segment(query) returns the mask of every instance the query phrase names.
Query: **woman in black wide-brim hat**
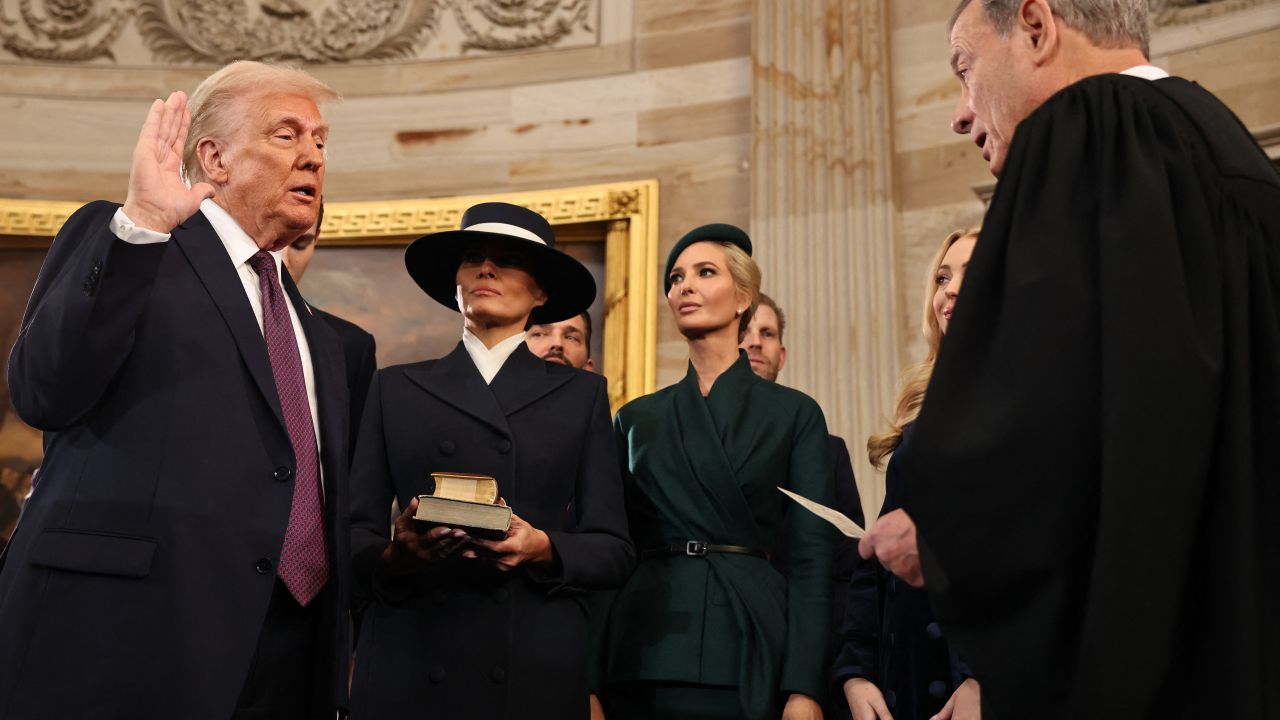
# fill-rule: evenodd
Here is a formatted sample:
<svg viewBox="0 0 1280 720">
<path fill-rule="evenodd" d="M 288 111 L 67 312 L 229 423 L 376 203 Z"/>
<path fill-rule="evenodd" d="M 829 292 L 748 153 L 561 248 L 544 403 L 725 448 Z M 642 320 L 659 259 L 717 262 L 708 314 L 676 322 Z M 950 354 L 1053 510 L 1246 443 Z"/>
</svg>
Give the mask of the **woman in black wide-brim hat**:
<svg viewBox="0 0 1280 720">
<path fill-rule="evenodd" d="M 554 249 L 554 234 L 545 219 L 533 211 L 503 203 L 483 203 L 466 211 L 459 230 L 420 237 L 406 251 L 407 271 L 431 298 L 463 314 L 462 342 L 444 358 L 381 369 L 372 382 L 353 463 L 351 483 L 353 579 L 361 617 L 352 689 L 353 718 L 548 718 L 587 718 L 586 663 L 587 623 L 581 591 L 621 584 L 635 562 L 627 534 L 616 450 L 603 377 L 538 359 L 523 344 L 529 323 L 556 322 L 584 311 L 595 297 L 595 285 L 586 267 Z M 501 496 L 513 511 L 511 528 L 501 542 L 471 538 L 461 529 L 422 526 L 413 520 L 419 494 L 428 492 L 431 472 L 475 473 L 496 477 Z M 388 521 L 393 499 L 404 509 L 389 533 Z"/>
<path fill-rule="evenodd" d="M 630 529 L 640 561 L 632 577 L 616 594 L 599 594 L 593 617 L 601 660 L 594 684 L 607 720 L 793 720 L 822 717 L 818 701 L 824 695 L 829 676 L 824 663 L 830 618 L 833 530 L 821 520 L 794 506 L 776 487 L 781 486 L 828 506 L 835 503 L 825 419 L 816 402 L 800 392 L 759 378 L 738 345 L 758 301 L 761 279 L 746 232 L 726 224 L 711 224 L 689 231 L 669 253 L 665 275 L 668 306 L 689 347 L 689 372 L 681 382 L 626 404 L 614 420 L 620 448 L 625 448 L 624 480 Z M 785 532 L 789 542 L 788 573 L 783 575 L 769 562 Z"/>
</svg>

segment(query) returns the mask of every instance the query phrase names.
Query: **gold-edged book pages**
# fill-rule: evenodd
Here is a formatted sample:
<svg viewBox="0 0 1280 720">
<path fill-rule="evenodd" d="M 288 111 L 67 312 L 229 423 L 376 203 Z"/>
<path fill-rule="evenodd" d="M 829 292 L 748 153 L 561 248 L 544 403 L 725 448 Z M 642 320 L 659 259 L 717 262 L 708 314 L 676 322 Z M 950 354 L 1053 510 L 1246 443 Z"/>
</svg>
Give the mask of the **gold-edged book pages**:
<svg viewBox="0 0 1280 720">
<path fill-rule="evenodd" d="M 460 529 L 475 537 L 499 540 L 504 538 L 510 526 L 511 509 L 504 505 L 472 502 L 428 495 L 419 495 L 415 520 L 434 525 Z"/>
<path fill-rule="evenodd" d="M 476 503 L 493 504 L 498 500 L 498 486 L 495 478 L 483 475 L 441 472 L 432 472 L 431 476 L 435 484 L 429 496 Z"/>
</svg>

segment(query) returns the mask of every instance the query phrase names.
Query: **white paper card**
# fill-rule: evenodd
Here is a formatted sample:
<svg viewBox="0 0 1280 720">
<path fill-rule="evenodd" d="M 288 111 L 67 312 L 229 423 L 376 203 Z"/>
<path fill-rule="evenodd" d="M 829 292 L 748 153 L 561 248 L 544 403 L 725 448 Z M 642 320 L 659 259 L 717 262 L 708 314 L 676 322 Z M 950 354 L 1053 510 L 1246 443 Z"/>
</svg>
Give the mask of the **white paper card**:
<svg viewBox="0 0 1280 720">
<path fill-rule="evenodd" d="M 810 500 L 784 488 L 778 487 L 778 489 L 803 507 L 834 526 L 844 535 L 851 538 L 862 538 L 866 532 L 852 520 L 840 512 Z"/>
</svg>

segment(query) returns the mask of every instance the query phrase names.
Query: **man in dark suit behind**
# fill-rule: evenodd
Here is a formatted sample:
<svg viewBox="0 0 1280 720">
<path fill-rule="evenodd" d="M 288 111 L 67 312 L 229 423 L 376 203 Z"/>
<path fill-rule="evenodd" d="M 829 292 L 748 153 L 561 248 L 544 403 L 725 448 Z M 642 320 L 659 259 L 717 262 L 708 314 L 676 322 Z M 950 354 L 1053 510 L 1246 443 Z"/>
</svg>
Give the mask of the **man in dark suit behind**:
<svg viewBox="0 0 1280 720">
<path fill-rule="evenodd" d="M 785 364 L 787 351 L 783 341 L 786 324 L 785 315 L 776 302 L 767 295 L 761 294 L 759 306 L 752 316 L 740 345 L 746 351 L 753 371 L 762 378 L 774 383 Z M 862 526 L 864 522 L 864 516 L 848 450 L 843 438 L 833 435 L 828 435 L 836 496 L 836 508 Z M 839 631 L 843 624 L 846 595 L 842 590 L 848 583 L 858 560 L 855 541 L 840 535 L 836 545 L 832 563 L 833 587 L 839 590 L 834 593 L 832 605 L 833 610 L 832 633 L 828 648 L 828 660 L 833 659 L 842 639 Z M 775 563 L 782 567 L 787 564 L 787 548 L 782 547 L 775 554 Z M 823 699 L 825 704 L 832 699 Z"/>
<path fill-rule="evenodd" d="M 740 346 L 747 351 L 749 362 L 757 375 L 772 382 L 776 381 L 785 364 L 787 351 L 783 341 L 786 324 L 784 313 L 774 300 L 767 295 L 761 294 L 760 304 L 749 325 Z M 832 465 L 836 486 L 837 508 L 861 526 L 864 524 L 864 516 L 848 450 L 844 439 L 834 435 L 829 435 L 832 458 Z M 851 568 L 856 556 L 855 543 L 842 543 L 836 552 L 834 565 L 839 573 L 841 568 Z"/>
<path fill-rule="evenodd" d="M 377 368 L 375 337 L 356 324 L 318 308 L 310 306 L 314 314 L 326 322 L 337 334 L 341 343 L 346 365 L 346 377 L 350 400 L 350 428 L 348 448 L 353 451 L 356 445 L 356 437 L 372 377 Z M 294 283 L 300 284 L 312 260 L 319 241 L 324 214 L 324 204 L 322 200 L 315 224 L 286 247 L 282 259 Z"/>
<path fill-rule="evenodd" d="M 153 103 L 135 148 L 126 203 L 92 202 L 71 216 L 54 240 L 36 283 L 7 369 L 14 405 L 23 420 L 46 432 L 47 449 L 39 483 L 0 568 L 0 718 L 332 718 L 343 696 L 346 665 L 347 395 L 340 347 L 332 330 L 309 312 L 289 277 L 280 275 L 280 250 L 314 223 L 324 180 L 326 125 L 316 104 L 336 97 L 332 90 L 299 70 L 237 62 L 208 77 L 188 100 L 180 91 Z"/>
</svg>

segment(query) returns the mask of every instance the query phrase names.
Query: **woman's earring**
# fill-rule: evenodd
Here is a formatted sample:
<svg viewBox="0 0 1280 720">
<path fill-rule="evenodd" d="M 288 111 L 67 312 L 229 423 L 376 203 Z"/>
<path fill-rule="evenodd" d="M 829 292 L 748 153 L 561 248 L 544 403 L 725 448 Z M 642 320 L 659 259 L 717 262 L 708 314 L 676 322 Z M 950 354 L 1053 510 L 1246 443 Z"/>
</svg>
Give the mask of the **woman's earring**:
<svg viewBox="0 0 1280 720">
<path fill-rule="evenodd" d="M 735 317 L 740 317 L 743 313 L 744 312 L 740 309 L 735 311 Z"/>
</svg>

